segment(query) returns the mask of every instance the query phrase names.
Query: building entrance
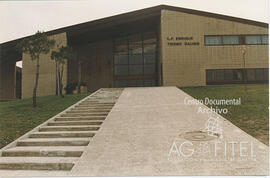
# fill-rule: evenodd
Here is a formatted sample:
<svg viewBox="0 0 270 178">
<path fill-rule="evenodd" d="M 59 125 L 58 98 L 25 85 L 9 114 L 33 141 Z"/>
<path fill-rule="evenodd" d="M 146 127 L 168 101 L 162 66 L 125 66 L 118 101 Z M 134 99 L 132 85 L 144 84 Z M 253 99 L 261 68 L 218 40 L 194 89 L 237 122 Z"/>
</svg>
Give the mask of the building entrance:
<svg viewBox="0 0 270 178">
<path fill-rule="evenodd" d="M 118 38 L 114 40 L 114 87 L 131 87 L 152 86 L 156 86 L 157 84 L 157 33 L 155 32 L 146 32 L 132 35 L 128 35 L 122 38 Z"/>
</svg>

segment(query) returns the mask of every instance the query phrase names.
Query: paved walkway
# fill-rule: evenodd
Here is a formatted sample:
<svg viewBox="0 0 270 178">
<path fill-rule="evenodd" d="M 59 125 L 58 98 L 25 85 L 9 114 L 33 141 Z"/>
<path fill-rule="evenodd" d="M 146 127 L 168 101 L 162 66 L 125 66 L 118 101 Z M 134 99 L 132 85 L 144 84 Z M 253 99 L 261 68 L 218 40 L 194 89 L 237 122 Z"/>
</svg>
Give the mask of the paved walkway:
<svg viewBox="0 0 270 178">
<path fill-rule="evenodd" d="M 126 88 L 123 92 L 112 110 L 107 117 L 99 132 L 93 139 L 80 159 L 73 168 L 70 175 L 77 176 L 154 176 L 177 175 L 268 175 L 268 147 L 233 125 L 228 121 L 221 117 L 223 121 L 222 127 L 223 131 L 223 138 L 214 138 L 211 142 L 197 141 L 188 142 L 186 132 L 204 130 L 206 121 L 210 118 L 209 114 L 198 113 L 198 107 L 207 108 L 202 105 L 185 105 L 183 100 L 193 98 L 174 87 L 157 87 L 153 88 Z M 193 138 L 209 138 L 200 135 Z M 189 156 L 193 150 L 195 150 L 193 155 Z M 219 115 L 211 114 L 214 118 Z M 241 144 L 241 156 L 240 153 L 240 142 Z M 178 148 L 174 147 L 174 142 Z M 181 151 L 179 148 L 182 143 Z M 226 152 L 224 149 L 226 144 Z M 214 154 L 216 149 L 216 157 Z"/>
<path fill-rule="evenodd" d="M 125 88 L 121 95 L 101 126 L 98 132 L 84 149 L 82 156 L 74 162 L 73 168 L 69 171 L 33 171 L 29 172 L 25 171 L 0 171 L 0 175 L 57 176 L 147 176 L 184 175 L 268 175 L 268 147 L 244 132 L 220 116 L 221 120 L 223 121 L 221 125 L 222 131 L 218 136 L 211 136 L 205 132 L 206 123 L 210 116 L 213 118 L 219 117 L 215 114 L 205 114 L 197 112 L 199 107 L 206 109 L 205 105 L 186 105 L 183 101 L 193 99 L 191 97 L 175 87 L 153 87 L 149 88 Z"/>
</svg>

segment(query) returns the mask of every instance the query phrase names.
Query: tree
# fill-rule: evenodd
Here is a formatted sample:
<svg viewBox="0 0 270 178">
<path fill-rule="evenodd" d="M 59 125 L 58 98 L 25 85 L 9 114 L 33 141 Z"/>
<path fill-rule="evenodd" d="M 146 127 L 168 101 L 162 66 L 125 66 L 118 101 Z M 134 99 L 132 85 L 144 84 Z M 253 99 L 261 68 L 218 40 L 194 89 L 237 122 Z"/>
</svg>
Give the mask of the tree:
<svg viewBox="0 0 270 178">
<path fill-rule="evenodd" d="M 22 52 L 30 55 L 31 59 L 31 60 L 36 61 L 36 69 L 35 82 L 33 92 L 33 107 L 35 107 L 37 106 L 36 97 L 38 85 L 39 77 L 40 59 L 40 55 L 49 53 L 52 48 L 54 47 L 55 41 L 48 38 L 46 34 L 43 32 L 38 31 L 36 34 L 28 38 L 26 38 L 19 43 L 18 42 L 17 48 Z"/>
<path fill-rule="evenodd" d="M 81 85 L 82 71 L 82 59 L 81 61 L 78 57 L 77 61 L 78 59 L 78 76 L 77 89 L 77 93 L 79 93 L 80 95 L 81 91 Z"/>
<path fill-rule="evenodd" d="M 62 96 L 60 97 L 64 97 L 63 92 L 63 76 L 64 68 L 66 60 L 70 60 L 70 59 L 74 58 L 74 53 L 72 49 L 68 46 L 62 46 L 56 51 L 52 51 L 51 55 L 51 59 L 54 60 L 55 60 L 56 66 L 56 82 L 58 82 L 56 86 L 56 90 L 59 89 L 59 94 Z"/>
</svg>

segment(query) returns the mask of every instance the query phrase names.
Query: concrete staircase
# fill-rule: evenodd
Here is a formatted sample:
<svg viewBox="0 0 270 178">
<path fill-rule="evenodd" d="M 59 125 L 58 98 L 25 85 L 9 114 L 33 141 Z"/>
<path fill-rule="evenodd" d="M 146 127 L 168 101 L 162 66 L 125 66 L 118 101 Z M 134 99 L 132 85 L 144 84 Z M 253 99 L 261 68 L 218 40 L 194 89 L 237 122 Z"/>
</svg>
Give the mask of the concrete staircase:
<svg viewBox="0 0 270 178">
<path fill-rule="evenodd" d="M 0 169 L 9 170 L 51 170 L 64 171 L 71 170 L 74 165 L 81 155 L 82 155 L 85 148 L 98 131 L 121 93 L 123 89 L 101 89 L 89 96 L 52 118 L 47 121 L 9 145 L 0 150 L 1 151 L 0 164 Z"/>
</svg>

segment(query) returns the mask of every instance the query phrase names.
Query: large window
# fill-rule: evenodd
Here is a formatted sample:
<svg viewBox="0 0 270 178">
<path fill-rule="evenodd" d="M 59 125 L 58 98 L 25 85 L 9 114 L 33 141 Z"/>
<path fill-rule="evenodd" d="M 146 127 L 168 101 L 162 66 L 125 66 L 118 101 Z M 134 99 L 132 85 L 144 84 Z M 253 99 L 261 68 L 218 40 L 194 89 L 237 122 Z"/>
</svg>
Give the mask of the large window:
<svg viewBox="0 0 270 178">
<path fill-rule="evenodd" d="M 254 83 L 267 83 L 269 79 L 268 74 L 268 68 L 256 68 L 252 69 L 248 68 L 250 69 L 207 69 L 206 72 L 206 82 L 208 85 L 215 84 L 227 84 Z"/>
<path fill-rule="evenodd" d="M 268 45 L 268 35 L 206 35 L 205 38 L 205 45 L 208 46 L 227 45 Z"/>
<path fill-rule="evenodd" d="M 129 35 L 124 38 L 114 39 L 114 73 L 115 85 L 116 87 L 139 86 L 155 86 L 156 84 L 157 69 L 156 68 L 157 54 L 156 56 L 157 50 L 157 36 L 155 32 L 145 32 L 147 33 L 142 33 L 131 35 Z"/>
</svg>

